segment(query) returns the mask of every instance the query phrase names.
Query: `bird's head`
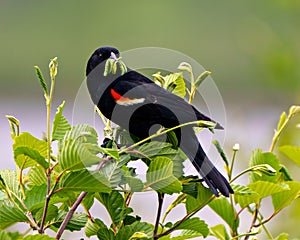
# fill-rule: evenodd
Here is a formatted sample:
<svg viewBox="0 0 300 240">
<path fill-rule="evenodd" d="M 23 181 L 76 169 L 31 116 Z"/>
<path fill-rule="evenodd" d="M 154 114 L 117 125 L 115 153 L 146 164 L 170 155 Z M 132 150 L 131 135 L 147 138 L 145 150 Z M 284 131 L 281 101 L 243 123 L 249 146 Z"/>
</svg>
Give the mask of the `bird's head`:
<svg viewBox="0 0 300 240">
<path fill-rule="evenodd" d="M 117 59 L 119 56 L 119 51 L 115 48 L 107 46 L 106 47 L 102 47 L 97 49 L 91 56 L 88 61 L 86 71 L 86 75 L 87 75 L 96 67 L 101 63 L 106 61 L 107 59 L 112 58 Z"/>
</svg>

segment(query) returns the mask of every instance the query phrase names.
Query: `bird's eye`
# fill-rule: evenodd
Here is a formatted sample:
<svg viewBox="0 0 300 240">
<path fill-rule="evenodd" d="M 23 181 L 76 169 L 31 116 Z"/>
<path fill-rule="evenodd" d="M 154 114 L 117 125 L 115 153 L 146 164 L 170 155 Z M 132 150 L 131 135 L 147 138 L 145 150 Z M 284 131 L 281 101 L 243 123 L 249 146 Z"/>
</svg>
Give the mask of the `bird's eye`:
<svg viewBox="0 0 300 240">
<path fill-rule="evenodd" d="M 102 54 L 97 55 L 100 57 L 102 57 Z"/>
</svg>

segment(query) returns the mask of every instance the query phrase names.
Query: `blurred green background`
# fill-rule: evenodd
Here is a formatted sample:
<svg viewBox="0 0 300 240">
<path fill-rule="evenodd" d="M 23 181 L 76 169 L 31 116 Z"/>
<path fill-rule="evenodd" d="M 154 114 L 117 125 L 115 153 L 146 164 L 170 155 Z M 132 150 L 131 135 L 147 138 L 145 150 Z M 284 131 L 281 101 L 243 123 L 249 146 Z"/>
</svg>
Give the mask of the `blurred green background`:
<svg viewBox="0 0 300 240">
<path fill-rule="evenodd" d="M 241 143 L 240 164 L 245 167 L 251 152 L 254 148 L 260 147 L 267 152 L 280 113 L 291 105 L 300 103 L 300 1 L 296 0 L 284 1 L 280 0 L 224 1 L 201 1 L 197 0 L 183 1 L 174 0 L 156 1 L 66 1 L 9 1 L 1 0 L 0 5 L 0 70 L 0 168 L 13 167 L 8 124 L 5 119 L 5 114 L 12 114 L 21 120 L 22 131 L 31 131 L 39 137 L 44 130 L 45 111 L 41 102 L 43 98 L 33 66 L 38 64 L 46 76 L 49 59 L 55 56 L 59 58 L 59 72 L 55 97 L 57 103 L 67 99 L 66 115 L 71 114 L 72 104 L 67 104 L 75 98 L 77 91 L 85 76 L 85 65 L 90 54 L 98 47 L 104 45 L 112 45 L 123 51 L 135 48 L 152 46 L 173 49 L 192 57 L 213 73 L 213 78 L 223 98 L 227 113 L 226 136 L 225 146 L 230 152 L 230 147 L 237 142 Z M 292 210 L 288 210 L 278 218 L 278 225 L 273 224 L 274 234 L 283 231 L 290 232 L 292 237 L 300 236 L 300 229 L 296 227 L 300 219 L 300 206 L 295 206 Z M 300 145 L 300 131 L 292 125 L 282 141 Z M 299 168 L 294 174 L 299 173 Z"/>
</svg>

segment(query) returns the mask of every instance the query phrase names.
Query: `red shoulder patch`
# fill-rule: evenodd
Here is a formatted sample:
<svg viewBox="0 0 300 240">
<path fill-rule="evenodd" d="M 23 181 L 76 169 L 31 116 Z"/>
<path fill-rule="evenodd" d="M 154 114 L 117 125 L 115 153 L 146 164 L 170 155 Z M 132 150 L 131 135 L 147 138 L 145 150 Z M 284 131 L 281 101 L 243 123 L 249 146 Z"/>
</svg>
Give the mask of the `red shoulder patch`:
<svg viewBox="0 0 300 240">
<path fill-rule="evenodd" d="M 110 91 L 111 94 L 113 98 L 117 101 L 122 99 L 123 98 L 122 95 L 121 95 L 118 93 L 112 88 Z"/>
</svg>

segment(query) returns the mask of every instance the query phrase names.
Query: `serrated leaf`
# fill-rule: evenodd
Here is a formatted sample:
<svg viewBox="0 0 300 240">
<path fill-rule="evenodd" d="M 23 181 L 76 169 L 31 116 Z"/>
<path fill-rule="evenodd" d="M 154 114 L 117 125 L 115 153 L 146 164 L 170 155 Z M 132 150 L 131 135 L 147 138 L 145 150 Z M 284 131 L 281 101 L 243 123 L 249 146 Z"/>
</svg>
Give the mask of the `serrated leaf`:
<svg viewBox="0 0 300 240">
<path fill-rule="evenodd" d="M 209 233 L 209 229 L 207 223 L 206 225 L 205 221 L 201 220 L 200 219 L 195 217 L 196 218 L 192 218 L 188 219 L 175 228 L 176 230 L 183 229 L 188 230 L 192 230 L 196 232 L 201 234 L 202 236 L 207 237 Z M 178 224 L 180 222 L 176 222 L 174 225 Z"/>
<path fill-rule="evenodd" d="M 178 152 L 178 151 L 172 148 L 172 144 L 165 142 L 152 141 L 148 143 L 146 143 L 135 149 L 134 150 L 131 154 L 133 156 L 141 158 L 146 158 L 151 160 L 152 159 L 157 156 L 163 156 L 171 158 L 175 157 Z"/>
<path fill-rule="evenodd" d="M 112 222 L 116 225 L 125 218 L 128 214 L 132 212 L 131 208 L 126 207 L 124 198 L 123 197 L 118 191 L 113 191 L 110 193 L 100 193 L 95 195 L 95 196 L 104 206 L 108 212 L 111 218 Z"/>
<path fill-rule="evenodd" d="M 109 229 L 108 230 L 105 226 L 105 228 L 102 228 L 98 230 L 97 235 L 98 239 L 101 240 L 115 240 L 115 236 L 113 231 Z"/>
<path fill-rule="evenodd" d="M 82 171 L 70 172 L 65 174 L 62 178 L 59 184 L 59 187 L 63 190 L 75 191 L 79 192 L 83 191 L 88 192 L 106 192 L 106 193 L 111 191 L 110 184 L 107 178 L 102 174 L 97 171 L 93 171 L 81 170 Z"/>
<path fill-rule="evenodd" d="M 142 238 L 138 236 L 143 236 L 143 238 L 147 237 L 147 238 L 151 236 L 152 235 L 153 227 L 149 224 L 145 222 L 141 222 L 137 221 L 130 225 L 126 225 L 125 227 L 121 228 L 117 234 L 115 239 L 118 240 L 130 240 Z"/>
<path fill-rule="evenodd" d="M 14 206 L 11 202 L 7 200 L 2 200 L 4 201 L 0 201 L 0 229 L 4 229 L 18 222 L 28 222 L 28 220 L 25 214 L 18 208 Z"/>
<path fill-rule="evenodd" d="M 113 188 L 117 187 L 121 181 L 122 177 L 122 175 L 121 166 L 118 164 L 120 163 L 115 160 L 111 160 L 107 162 L 106 162 L 102 168 L 100 169 L 100 173 L 103 174 L 110 183 L 110 186 Z"/>
<path fill-rule="evenodd" d="M 251 189 L 246 186 L 238 185 L 233 185 L 234 195 L 233 194 L 235 202 L 241 206 L 241 208 L 243 208 L 247 206 L 251 203 L 254 203 L 258 201 L 260 197 L 260 195 Z"/>
<path fill-rule="evenodd" d="M 46 168 L 48 167 L 48 164 L 46 160 L 45 160 L 47 156 L 47 142 L 38 139 L 34 137 L 29 133 L 25 132 L 24 132 L 20 134 L 21 135 L 15 137 L 14 140 L 13 148 L 14 152 L 14 157 L 15 161 L 19 168 L 24 169 L 35 165 L 38 164 Z"/>
<path fill-rule="evenodd" d="M 179 240 L 194 239 L 198 237 L 204 236 L 203 235 L 196 231 L 190 230 L 183 230 L 178 236 L 172 237 L 166 236 L 166 238 L 160 238 L 163 240 Z"/>
<path fill-rule="evenodd" d="M 34 234 L 36 235 L 29 235 L 22 239 L 25 240 L 55 240 L 55 238 L 50 237 L 46 235 Z"/>
<path fill-rule="evenodd" d="M 187 183 L 183 183 L 182 186 L 183 187 L 182 192 L 187 194 L 195 198 L 197 198 L 198 194 L 198 184 L 195 182 L 189 182 Z"/>
<path fill-rule="evenodd" d="M 25 198 L 24 202 L 28 210 L 32 211 L 33 210 L 38 208 L 42 208 L 44 206 L 46 195 L 47 190 L 47 186 L 45 183 L 44 185 L 36 186 L 35 185 L 32 189 L 26 190 L 25 194 L 26 198 Z"/>
<path fill-rule="evenodd" d="M 47 184 L 47 177 L 46 177 L 44 169 L 40 166 L 36 165 L 38 166 L 33 166 L 29 171 L 29 180 L 31 185 L 35 186 L 39 186 L 45 184 Z"/>
<path fill-rule="evenodd" d="M 88 218 L 86 215 L 87 214 L 79 213 L 75 212 L 72 217 L 68 223 L 66 227 L 67 230 L 74 231 L 79 231 L 86 225 Z M 65 218 L 67 214 L 67 212 L 60 211 L 59 214 L 59 216 L 54 220 L 52 220 L 52 222 L 55 227 L 59 227 L 62 222 Z"/>
<path fill-rule="evenodd" d="M 166 89 L 170 92 L 182 98 L 184 98 L 186 94 L 186 87 L 185 82 L 183 78 L 182 73 L 171 73 L 173 74 L 166 75 L 164 78 L 165 82 L 163 87 Z"/>
<path fill-rule="evenodd" d="M 52 132 L 52 141 L 59 140 L 63 139 L 64 136 L 67 131 L 71 129 L 71 126 L 63 115 L 62 113 L 65 105 L 65 101 L 63 101 L 63 102 L 57 109 L 57 111 L 54 118 Z"/>
<path fill-rule="evenodd" d="M 205 206 L 211 198 L 213 194 L 212 193 L 209 189 L 203 186 L 202 184 L 198 183 L 197 182 L 198 187 L 197 198 L 195 198 L 190 195 L 187 196 L 186 201 L 186 209 L 187 213 L 190 213 L 194 211 L 199 209 L 199 210 Z"/>
<path fill-rule="evenodd" d="M 292 201 L 299 197 L 300 191 L 300 184 L 299 182 L 291 181 L 289 182 L 285 182 L 289 187 L 289 189 L 284 191 L 279 192 L 272 195 L 272 200 L 275 212 L 277 212 L 290 205 Z"/>
<path fill-rule="evenodd" d="M 109 148 L 105 148 L 99 147 L 99 151 L 119 161 L 120 159 L 120 158 L 119 154 L 118 149 Z"/>
<path fill-rule="evenodd" d="M 236 218 L 236 212 L 233 208 L 231 204 L 229 203 L 228 199 L 224 197 L 219 197 L 221 198 L 216 199 L 209 203 L 210 208 L 212 208 L 232 229 L 236 231 L 239 225 L 239 218 Z"/>
<path fill-rule="evenodd" d="M 96 131 L 91 127 L 85 124 L 81 124 L 74 127 L 66 133 L 63 139 L 60 144 L 58 157 L 58 161 L 62 170 L 80 170 L 86 167 L 99 163 L 102 160 L 96 156 L 99 152 L 99 148 L 97 143 L 98 139 Z"/>
<path fill-rule="evenodd" d="M 106 226 L 103 222 L 102 220 L 98 219 L 93 219 L 93 221 L 89 219 L 88 220 L 85 226 L 85 235 L 88 237 L 90 237 L 98 234 L 96 233 L 102 228 L 106 228 Z"/>
<path fill-rule="evenodd" d="M 300 147 L 296 146 L 286 145 L 285 146 L 281 146 L 277 149 L 284 154 L 290 159 L 293 161 L 300 167 Z"/>
<path fill-rule="evenodd" d="M 280 163 L 276 156 L 272 153 L 268 152 L 264 153 L 259 149 L 258 149 L 254 151 L 253 152 L 249 163 L 249 167 L 252 167 L 258 165 L 267 164 L 271 166 L 277 173 L 276 175 L 270 176 L 269 174 L 263 173 L 260 170 L 260 175 L 255 172 L 249 172 L 250 182 L 261 181 L 265 181 L 272 182 L 276 183 L 279 176 L 278 172 L 281 168 Z"/>
<path fill-rule="evenodd" d="M 288 189 L 287 188 L 287 187 L 275 183 L 263 181 L 257 181 L 249 184 L 248 187 L 255 192 L 259 194 L 259 199 L 261 199 L 279 192 L 281 192 Z"/>
<path fill-rule="evenodd" d="M 152 189 L 157 191 L 160 192 L 169 194 L 178 193 L 181 191 L 182 187 L 181 182 L 180 182 L 174 177 L 173 172 L 173 163 L 171 159 L 164 157 L 157 157 L 153 160 L 152 160 L 147 171 L 146 176 L 147 181 L 145 185 L 152 188 Z"/>
<path fill-rule="evenodd" d="M 213 236 L 220 240 L 230 240 L 229 235 L 227 232 L 227 231 L 224 225 L 220 224 L 217 225 L 210 228 L 211 234 Z"/>
<path fill-rule="evenodd" d="M 46 82 L 39 67 L 37 66 L 35 66 L 36 72 L 36 74 L 39 80 L 45 95 L 46 97 L 48 94 L 48 90 Z"/>
<path fill-rule="evenodd" d="M 19 181 L 17 172 L 13 170 L 0 170 L 0 175 L 6 190 L 9 194 L 11 196 L 17 199 L 21 199 L 22 197 L 20 189 Z"/>
<path fill-rule="evenodd" d="M 0 239 L 3 240 L 13 240 L 9 235 L 8 233 L 2 230 L 0 230 Z"/>
<path fill-rule="evenodd" d="M 144 185 L 141 179 L 139 179 L 135 177 L 130 176 L 126 176 L 125 178 L 127 183 L 128 183 L 131 192 L 141 192 L 143 190 L 144 186 Z"/>
</svg>

